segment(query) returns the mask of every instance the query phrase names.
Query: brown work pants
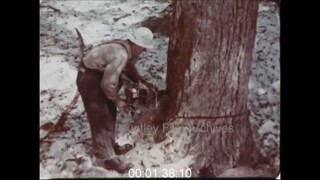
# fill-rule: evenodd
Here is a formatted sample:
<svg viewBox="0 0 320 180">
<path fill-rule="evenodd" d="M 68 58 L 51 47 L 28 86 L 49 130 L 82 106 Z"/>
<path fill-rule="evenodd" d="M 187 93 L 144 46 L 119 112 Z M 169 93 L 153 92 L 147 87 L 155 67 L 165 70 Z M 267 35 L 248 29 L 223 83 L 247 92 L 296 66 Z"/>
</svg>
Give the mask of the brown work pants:
<svg viewBox="0 0 320 180">
<path fill-rule="evenodd" d="M 116 116 L 117 111 L 116 106 L 111 100 L 106 97 L 100 86 L 100 84 L 103 74 L 103 72 L 96 70 L 86 68 L 82 62 L 78 65 L 82 68 L 82 72 L 80 69 L 78 72 L 77 81 L 76 81 L 79 93 L 80 93 L 89 122 L 90 126 L 93 143 L 93 151 L 94 155 L 98 158 L 105 159 L 110 159 L 115 157 L 115 153 L 114 149 L 115 143 L 114 137 Z"/>
</svg>

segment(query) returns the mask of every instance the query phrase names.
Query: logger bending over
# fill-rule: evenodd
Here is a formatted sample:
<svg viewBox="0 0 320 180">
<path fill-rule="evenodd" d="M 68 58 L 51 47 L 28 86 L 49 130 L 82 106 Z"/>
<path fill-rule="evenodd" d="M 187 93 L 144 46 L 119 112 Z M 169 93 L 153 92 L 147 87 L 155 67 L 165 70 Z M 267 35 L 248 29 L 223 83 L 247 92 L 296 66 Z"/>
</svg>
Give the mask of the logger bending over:
<svg viewBox="0 0 320 180">
<path fill-rule="evenodd" d="M 81 59 L 80 57 L 80 64 L 76 82 L 78 87 L 78 90 L 82 98 L 89 122 L 93 141 L 93 153 L 103 167 L 110 170 L 114 170 L 120 173 L 124 173 L 134 166 L 130 163 L 125 163 L 116 156 L 125 153 L 132 149 L 132 145 L 128 144 L 120 146 L 116 143 L 114 137 L 117 108 L 119 109 L 126 110 L 128 106 L 125 101 L 119 97 L 118 92 L 121 86 L 121 81 L 120 74 L 123 73 L 135 83 L 142 82 L 149 88 L 153 88 L 153 85 L 147 82 L 140 76 L 131 59 L 137 58 L 141 53 L 147 49 L 152 48 L 153 34 L 148 28 L 140 27 L 130 34 L 126 40 L 122 40 L 118 39 L 101 44 L 95 47 Z M 80 50 L 83 56 L 83 41 L 80 33 L 77 31 L 80 41 Z"/>
</svg>

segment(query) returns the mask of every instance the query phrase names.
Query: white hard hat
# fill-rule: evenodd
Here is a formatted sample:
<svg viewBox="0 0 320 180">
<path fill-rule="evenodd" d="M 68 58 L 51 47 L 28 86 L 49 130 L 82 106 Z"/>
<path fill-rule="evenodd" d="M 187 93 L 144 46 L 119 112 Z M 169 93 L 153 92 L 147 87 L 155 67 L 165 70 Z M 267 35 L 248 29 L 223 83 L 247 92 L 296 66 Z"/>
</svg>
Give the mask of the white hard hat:
<svg viewBox="0 0 320 180">
<path fill-rule="evenodd" d="M 153 43 L 153 38 L 154 36 L 151 30 L 145 27 L 140 27 L 135 30 L 134 31 L 133 33 L 128 35 L 128 39 L 139 46 L 144 48 L 151 49 L 153 48 L 152 41 Z"/>
</svg>

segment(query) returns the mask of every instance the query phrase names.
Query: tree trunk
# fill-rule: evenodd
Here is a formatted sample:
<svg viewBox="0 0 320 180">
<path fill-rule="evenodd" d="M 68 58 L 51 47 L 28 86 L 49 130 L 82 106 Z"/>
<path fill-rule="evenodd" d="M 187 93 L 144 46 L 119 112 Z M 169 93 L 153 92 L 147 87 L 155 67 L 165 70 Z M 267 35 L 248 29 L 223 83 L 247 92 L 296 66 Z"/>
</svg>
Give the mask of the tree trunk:
<svg viewBox="0 0 320 180">
<path fill-rule="evenodd" d="M 167 87 L 166 91 L 167 99 L 170 99 L 161 110 L 163 117 L 161 123 L 169 122 L 174 123 L 175 131 L 181 131 L 179 138 L 184 142 L 179 149 L 186 154 L 194 153 L 196 158 L 193 168 L 194 175 L 207 175 L 214 176 L 230 168 L 245 165 L 256 165 L 257 158 L 254 157 L 257 153 L 251 130 L 251 126 L 249 122 L 247 104 L 248 84 L 250 72 L 250 67 L 255 38 L 256 25 L 259 1 L 217 0 L 197 0 L 179 1 L 175 0 L 173 4 L 173 9 L 168 56 Z"/>
</svg>

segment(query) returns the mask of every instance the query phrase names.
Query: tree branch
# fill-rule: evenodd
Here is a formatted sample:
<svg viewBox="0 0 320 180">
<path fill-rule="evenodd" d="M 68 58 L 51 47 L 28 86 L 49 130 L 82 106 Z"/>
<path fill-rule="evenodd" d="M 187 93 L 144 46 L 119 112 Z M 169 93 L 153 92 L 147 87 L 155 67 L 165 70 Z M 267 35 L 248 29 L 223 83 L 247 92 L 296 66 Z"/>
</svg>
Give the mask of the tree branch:
<svg viewBox="0 0 320 180">
<path fill-rule="evenodd" d="M 49 5 L 41 5 L 40 3 L 40 8 L 46 8 L 54 10 L 54 12 L 62 13 L 60 12 L 62 11 Z"/>
<path fill-rule="evenodd" d="M 67 107 L 61 114 L 60 117 L 55 125 L 52 125 L 54 124 L 50 122 L 43 125 L 39 128 L 41 129 L 49 131 L 47 135 L 44 137 L 40 139 L 40 143 L 44 142 L 45 139 L 49 137 L 50 134 L 54 132 L 61 131 L 65 130 L 64 125 L 67 120 L 67 117 L 77 102 L 78 99 L 80 94 L 79 94 L 78 90 L 77 92 L 70 104 Z"/>
<path fill-rule="evenodd" d="M 121 19 L 132 15 L 130 14 L 126 14 L 117 18 L 113 18 L 114 22 L 116 22 Z"/>
</svg>

